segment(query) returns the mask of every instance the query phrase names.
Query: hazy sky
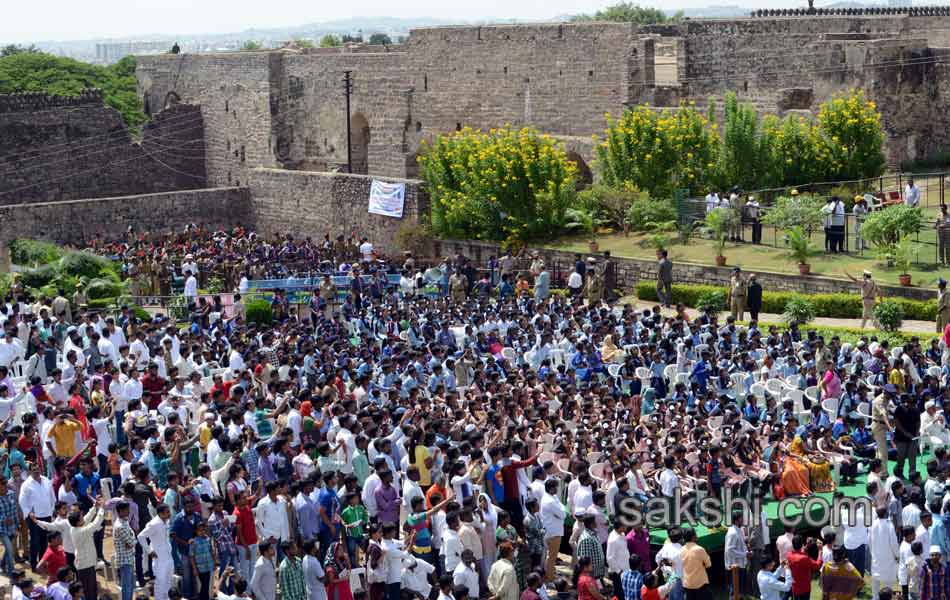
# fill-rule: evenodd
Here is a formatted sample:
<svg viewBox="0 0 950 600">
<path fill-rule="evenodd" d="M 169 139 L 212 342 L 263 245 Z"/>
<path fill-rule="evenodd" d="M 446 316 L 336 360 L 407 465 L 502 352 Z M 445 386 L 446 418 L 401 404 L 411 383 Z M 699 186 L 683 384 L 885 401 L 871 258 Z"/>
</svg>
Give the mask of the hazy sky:
<svg viewBox="0 0 950 600">
<path fill-rule="evenodd" d="M 0 42 L 21 42 L 134 36 L 153 33 L 176 34 L 233 32 L 253 27 L 287 26 L 359 16 L 428 17 L 463 20 L 520 19 L 540 19 L 595 10 L 612 2 L 608 0 L 406 0 L 399 2 L 383 0 L 153 0 L 147 2 L 140 0 L 40 0 L 35 3 L 7 0 L 3 5 L 0 21 Z M 720 4 L 791 6 L 797 2 L 784 0 L 677 0 L 670 4 L 646 0 L 641 4 L 672 8 L 697 7 Z"/>
</svg>

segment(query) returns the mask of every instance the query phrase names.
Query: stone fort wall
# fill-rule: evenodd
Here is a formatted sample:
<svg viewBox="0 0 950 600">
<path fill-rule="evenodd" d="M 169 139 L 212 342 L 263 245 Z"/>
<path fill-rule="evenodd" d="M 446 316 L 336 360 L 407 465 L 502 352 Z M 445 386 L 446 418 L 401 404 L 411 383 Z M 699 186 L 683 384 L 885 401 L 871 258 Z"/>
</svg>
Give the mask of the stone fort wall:
<svg viewBox="0 0 950 600">
<path fill-rule="evenodd" d="M 138 75 L 141 91 L 154 104 L 171 92 L 201 107 L 206 123 L 209 182 L 224 185 L 246 181 L 249 169 L 260 167 L 331 171 L 346 166 L 343 70 L 353 74 L 352 118 L 355 172 L 406 178 L 417 175 L 415 156 L 422 140 L 466 126 L 481 128 L 530 125 L 568 141 L 581 159 L 590 162 L 590 135 L 603 132 L 604 114 L 640 103 L 671 107 L 689 99 L 702 106 L 731 90 L 766 113 L 809 112 L 831 96 L 857 86 L 880 105 L 888 138 L 888 157 L 894 163 L 934 151 L 944 144 L 949 98 L 943 88 L 942 47 L 950 45 L 950 15 L 912 16 L 902 15 L 775 17 L 717 21 L 690 20 L 673 25 L 643 27 L 614 23 L 543 24 L 414 29 L 405 45 L 207 55 L 139 56 Z M 676 49 L 673 81 L 659 82 L 654 47 L 659 43 Z"/>
<path fill-rule="evenodd" d="M 186 223 L 202 223 L 215 228 L 253 225 L 254 220 L 247 188 L 216 188 L 103 198 L 0 206 L 0 247 L 6 247 L 6 241 L 15 238 L 29 238 L 53 241 L 58 243 L 81 245 L 88 243 L 98 235 L 107 240 L 122 237 L 130 225 L 135 231 L 169 232 L 181 230 Z"/>
<path fill-rule="evenodd" d="M 135 141 L 125 125 L 119 112 L 105 105 L 99 90 L 89 90 L 76 97 L 51 97 L 44 94 L 19 94 L 0 97 L 0 205 L 54 201 L 199 188 L 206 186 L 203 119 L 200 108 L 177 104 L 159 112 L 143 128 L 140 141 Z"/>
</svg>

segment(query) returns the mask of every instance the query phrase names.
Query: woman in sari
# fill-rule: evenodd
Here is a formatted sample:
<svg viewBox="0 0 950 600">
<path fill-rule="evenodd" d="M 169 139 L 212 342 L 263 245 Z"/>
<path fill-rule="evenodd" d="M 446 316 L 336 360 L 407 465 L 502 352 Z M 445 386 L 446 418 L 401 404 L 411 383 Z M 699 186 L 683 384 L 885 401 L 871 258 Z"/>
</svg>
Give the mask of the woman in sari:
<svg viewBox="0 0 950 600">
<path fill-rule="evenodd" d="M 605 338 L 602 346 L 601 347 L 601 358 L 604 363 L 621 362 L 623 358 L 623 351 L 613 342 L 613 336 L 608 334 Z"/>
<path fill-rule="evenodd" d="M 496 549 L 496 536 L 498 524 L 498 516 L 499 508 L 493 504 L 489 496 L 485 493 L 481 493 L 478 498 L 478 505 L 481 519 L 484 524 L 480 532 L 483 548 L 482 571 L 487 574 L 490 570 L 495 559 Z"/>
<path fill-rule="evenodd" d="M 796 460 L 806 467 L 809 475 L 809 480 L 811 489 L 817 492 L 829 492 L 834 490 L 834 485 L 831 475 L 831 466 L 829 462 L 822 457 L 809 453 L 806 448 L 804 442 L 800 436 L 796 436 L 789 447 L 789 454 L 794 456 Z"/>
<path fill-rule="evenodd" d="M 808 468 L 791 454 L 785 454 L 776 448 L 775 455 L 775 460 L 774 464 L 779 478 L 780 484 L 785 496 L 806 496 L 812 494 Z"/>
<path fill-rule="evenodd" d="M 334 541 L 328 549 L 325 560 L 324 568 L 326 576 L 326 590 L 328 600 L 353 600 L 349 579 L 350 564 L 345 545 L 338 541 Z"/>
</svg>

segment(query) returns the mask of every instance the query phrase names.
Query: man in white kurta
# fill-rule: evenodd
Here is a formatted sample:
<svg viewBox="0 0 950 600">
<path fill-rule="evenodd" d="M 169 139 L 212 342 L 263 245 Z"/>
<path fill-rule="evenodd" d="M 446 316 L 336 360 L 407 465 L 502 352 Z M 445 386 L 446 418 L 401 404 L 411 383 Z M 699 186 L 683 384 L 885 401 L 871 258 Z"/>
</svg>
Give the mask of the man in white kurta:
<svg viewBox="0 0 950 600">
<path fill-rule="evenodd" d="M 898 582 L 899 546 L 895 529 L 891 520 L 888 516 L 886 507 L 877 510 L 877 516 L 871 528 L 870 535 L 872 587 L 872 598 L 877 598 L 879 590 L 883 587 L 897 589 Z"/>
<path fill-rule="evenodd" d="M 156 515 L 142 530 L 137 536 L 139 543 L 150 557 L 152 562 L 152 569 L 155 576 L 154 589 L 155 600 L 167 600 L 174 570 L 169 533 L 169 521 L 171 517 L 171 509 L 166 505 L 160 505 Z"/>
<path fill-rule="evenodd" d="M 948 430 L 942 414 L 937 412 L 937 408 L 933 400 L 925 402 L 925 411 L 921 416 L 920 434 L 922 439 L 926 440 L 926 444 L 936 448 L 942 447 L 950 445 L 950 430 Z"/>
</svg>

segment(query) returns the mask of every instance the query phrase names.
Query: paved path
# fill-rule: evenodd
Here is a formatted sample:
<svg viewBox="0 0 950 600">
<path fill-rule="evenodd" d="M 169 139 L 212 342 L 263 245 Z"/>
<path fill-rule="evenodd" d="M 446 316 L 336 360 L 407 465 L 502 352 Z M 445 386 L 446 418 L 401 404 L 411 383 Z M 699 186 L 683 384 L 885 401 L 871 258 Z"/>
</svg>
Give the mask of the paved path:
<svg viewBox="0 0 950 600">
<path fill-rule="evenodd" d="M 818 317 L 808 325 L 815 327 L 825 327 L 829 326 L 859 329 L 861 325 L 861 319 L 834 318 Z M 936 336 L 935 323 L 931 321 L 904 320 L 901 327 L 901 332 L 925 335 L 930 334 Z M 640 309 L 645 308 L 653 309 L 658 306 L 658 302 L 653 301 L 639 300 L 632 297 L 621 299 L 621 303 L 631 303 Z M 782 323 L 782 316 L 778 314 L 766 313 L 759 313 L 759 322 L 776 323 Z M 687 314 L 691 317 L 697 317 L 700 313 L 697 309 L 687 308 Z M 871 328 L 867 328 L 868 333 L 873 333 L 878 330 Z M 664 309 L 662 314 L 666 314 L 672 311 Z M 725 311 L 722 315 L 729 315 Z"/>
</svg>

